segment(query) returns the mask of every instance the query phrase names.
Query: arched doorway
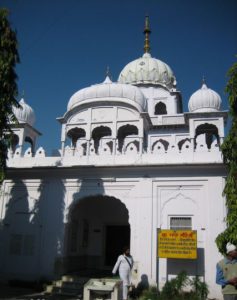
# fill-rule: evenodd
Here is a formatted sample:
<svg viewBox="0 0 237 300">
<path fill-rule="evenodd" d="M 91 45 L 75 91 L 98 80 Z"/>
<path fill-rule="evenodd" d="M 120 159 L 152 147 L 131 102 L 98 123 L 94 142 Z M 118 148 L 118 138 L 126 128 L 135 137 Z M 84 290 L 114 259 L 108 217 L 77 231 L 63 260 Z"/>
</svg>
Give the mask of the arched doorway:
<svg viewBox="0 0 237 300">
<path fill-rule="evenodd" d="M 123 203 L 119 200 L 113 197 L 99 195 L 81 198 L 70 208 L 68 222 L 66 227 L 65 244 L 65 273 L 76 273 L 90 275 L 104 275 L 108 273 L 111 274 L 112 267 L 116 261 L 118 255 L 121 254 L 123 246 L 130 244 L 130 226 L 128 222 L 128 211 Z"/>
</svg>

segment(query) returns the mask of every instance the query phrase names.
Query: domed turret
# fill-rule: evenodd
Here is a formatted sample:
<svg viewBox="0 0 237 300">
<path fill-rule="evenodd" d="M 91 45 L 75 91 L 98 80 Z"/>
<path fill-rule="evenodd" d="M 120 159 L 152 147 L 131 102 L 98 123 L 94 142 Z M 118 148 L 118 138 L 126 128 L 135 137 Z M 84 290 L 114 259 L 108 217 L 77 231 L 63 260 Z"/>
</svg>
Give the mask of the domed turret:
<svg viewBox="0 0 237 300">
<path fill-rule="evenodd" d="M 74 108 L 83 104 L 91 104 L 99 101 L 118 102 L 128 104 L 134 107 L 141 112 L 146 109 L 146 99 L 142 92 L 135 86 L 112 82 L 108 76 L 107 76 L 104 82 L 100 84 L 93 85 L 89 87 L 80 90 L 73 95 L 70 99 L 67 108 L 68 112 Z"/>
<path fill-rule="evenodd" d="M 143 56 L 129 63 L 124 67 L 119 76 L 118 82 L 122 83 L 131 84 L 135 84 L 133 85 L 140 84 L 145 85 L 147 84 L 160 85 L 165 87 L 169 90 L 176 86 L 176 79 L 171 69 L 167 64 L 162 61 L 155 58 L 151 57 L 150 50 L 150 45 L 149 36 L 151 32 L 149 24 L 149 20 L 148 15 L 145 20 L 145 27 L 144 32 L 145 36 L 144 47 L 144 52 Z"/>
<path fill-rule="evenodd" d="M 202 87 L 194 93 L 190 97 L 188 105 L 190 113 L 191 112 L 215 112 L 220 110 L 221 102 L 221 98 L 218 93 L 207 87 L 206 83 L 204 82 L 203 81 Z"/>
<path fill-rule="evenodd" d="M 17 108 L 13 107 L 13 112 L 17 119 L 18 119 L 19 123 L 27 123 L 32 126 L 33 126 L 35 122 L 35 114 L 32 108 L 27 104 L 23 98 L 19 101 L 19 103 L 21 106 L 21 108 Z"/>
<path fill-rule="evenodd" d="M 155 58 L 151 57 L 150 53 L 145 53 L 142 57 L 135 60 L 126 65 L 121 72 L 118 80 L 120 83 L 133 84 L 149 84 L 160 85 L 170 89 L 176 86 L 176 79 L 170 67 L 165 63 Z"/>
</svg>

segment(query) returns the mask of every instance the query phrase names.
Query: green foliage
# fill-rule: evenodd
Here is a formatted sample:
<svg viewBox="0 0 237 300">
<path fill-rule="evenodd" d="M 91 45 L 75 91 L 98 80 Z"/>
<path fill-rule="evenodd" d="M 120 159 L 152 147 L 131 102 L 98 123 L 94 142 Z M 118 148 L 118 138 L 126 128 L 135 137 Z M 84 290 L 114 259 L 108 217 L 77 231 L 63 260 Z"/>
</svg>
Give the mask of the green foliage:
<svg viewBox="0 0 237 300">
<path fill-rule="evenodd" d="M 151 287 L 147 290 L 145 290 L 139 300 L 149 300 L 147 299 L 154 300 L 203 300 L 207 298 L 208 292 L 208 288 L 205 282 L 202 282 L 198 276 L 193 279 L 189 279 L 186 272 L 184 271 L 179 273 L 177 277 L 171 280 L 166 282 L 161 292 L 158 291 L 157 287 Z M 186 286 L 186 291 L 185 289 Z"/>
<path fill-rule="evenodd" d="M 148 299 L 152 300 L 156 300 L 160 299 L 160 294 L 156 286 L 152 286 L 148 289 L 144 290 L 142 294 L 139 298 L 139 300 L 148 300 Z"/>
<path fill-rule="evenodd" d="M 188 278 L 186 272 L 182 271 L 184 272 L 179 273 L 177 277 L 169 281 L 167 281 L 163 288 L 161 292 L 161 299 L 178 299 L 179 296 L 183 295 L 182 291 L 184 287 L 188 284 Z"/>
<path fill-rule="evenodd" d="M 236 220 L 237 216 L 237 63 L 234 63 L 232 67 L 228 70 L 228 82 L 225 90 L 228 94 L 229 108 L 229 112 L 232 119 L 232 122 L 230 130 L 221 147 L 222 150 L 224 163 L 226 164 L 227 170 L 227 175 L 225 187 L 223 193 L 226 197 L 227 215 L 226 219 L 227 227 L 225 231 L 218 235 L 216 239 L 216 243 L 219 250 L 222 254 L 225 254 L 225 247 L 227 242 L 231 242 L 237 245 L 237 224 Z"/>
<path fill-rule="evenodd" d="M 237 116 L 237 62 L 235 63 L 234 63 L 232 67 L 229 69 L 228 74 L 229 79 L 227 84 L 226 87 L 226 92 L 229 94 L 228 101 L 229 99 L 230 111 L 231 116 Z"/>
<path fill-rule="evenodd" d="M 17 80 L 17 76 L 15 72 L 15 67 L 18 62 L 19 64 L 19 57 L 17 49 L 17 43 L 16 32 L 11 29 L 10 24 L 8 20 L 8 11 L 3 8 L 0 11 L 0 185 L 3 180 L 5 176 L 6 167 L 7 151 L 9 146 L 11 142 L 11 132 L 10 123 L 16 123 L 17 121 L 13 113 L 12 109 L 15 105 L 15 107 L 20 107 L 16 99 L 17 93 L 18 93 L 16 81 Z"/>
<path fill-rule="evenodd" d="M 200 299 L 201 300 L 206 299 L 209 291 L 208 292 L 208 287 L 206 283 L 200 280 L 201 279 L 197 276 L 190 281 L 190 285 L 192 286 L 192 292 L 196 299 Z"/>
</svg>

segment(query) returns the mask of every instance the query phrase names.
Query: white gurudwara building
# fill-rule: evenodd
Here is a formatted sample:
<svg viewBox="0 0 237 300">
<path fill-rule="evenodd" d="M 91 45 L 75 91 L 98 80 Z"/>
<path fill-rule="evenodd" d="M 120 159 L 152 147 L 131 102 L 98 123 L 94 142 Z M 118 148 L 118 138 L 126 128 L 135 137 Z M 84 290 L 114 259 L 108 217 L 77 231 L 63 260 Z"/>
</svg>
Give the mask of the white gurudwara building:
<svg viewBox="0 0 237 300">
<path fill-rule="evenodd" d="M 203 82 L 199 89 L 191 95 L 188 104 L 189 112 L 182 112 L 182 94 L 176 87 L 176 79 L 172 70 L 167 64 L 151 56 L 149 42 L 149 23 L 146 17 L 144 54 L 139 58 L 129 63 L 122 69 L 117 82 L 112 82 L 108 75 L 102 83 L 89 86 L 74 93 L 69 100 L 64 115 L 58 119 L 61 125 L 61 148 L 51 156 L 47 156 L 43 148 L 36 148 L 37 139 L 41 134 L 34 126 L 35 117 L 33 109 L 22 99 L 20 103 L 23 108 L 13 110 L 20 123 L 11 127 L 15 135 L 9 152 L 7 178 L 1 187 L 0 214 L 0 278 L 28 280 L 53 279 L 63 274 L 84 274 L 110 272 L 118 255 L 124 245 L 129 245 L 135 262 L 133 281 L 138 283 L 145 276 L 151 286 L 157 283 L 161 288 L 166 281 L 185 269 L 190 276 L 199 276 L 208 283 L 211 298 L 220 297 L 221 291 L 215 283 L 215 266 L 220 257 L 214 240 L 225 227 L 224 219 L 226 214 L 225 200 L 222 194 L 225 182 L 226 171 L 223 162 L 220 146 L 223 141 L 227 112 L 221 110 L 221 97 Z M 157 232 L 161 229 L 172 229 L 195 230 L 197 234 L 197 259 L 158 258 Z"/>
</svg>

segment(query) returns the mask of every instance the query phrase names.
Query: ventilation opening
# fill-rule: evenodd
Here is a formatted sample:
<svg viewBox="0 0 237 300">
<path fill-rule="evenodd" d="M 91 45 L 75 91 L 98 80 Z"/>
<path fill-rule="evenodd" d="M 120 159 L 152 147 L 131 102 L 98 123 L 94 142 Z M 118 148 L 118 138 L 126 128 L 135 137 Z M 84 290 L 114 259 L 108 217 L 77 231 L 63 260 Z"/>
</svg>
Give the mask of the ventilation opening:
<svg viewBox="0 0 237 300">
<path fill-rule="evenodd" d="M 170 217 L 170 229 L 173 230 L 191 230 L 192 228 L 192 218 L 190 217 Z"/>
<path fill-rule="evenodd" d="M 155 109 L 155 110 L 154 114 L 157 115 L 163 115 L 167 114 L 167 112 L 166 105 L 162 102 L 160 102 L 156 104 Z"/>
</svg>

